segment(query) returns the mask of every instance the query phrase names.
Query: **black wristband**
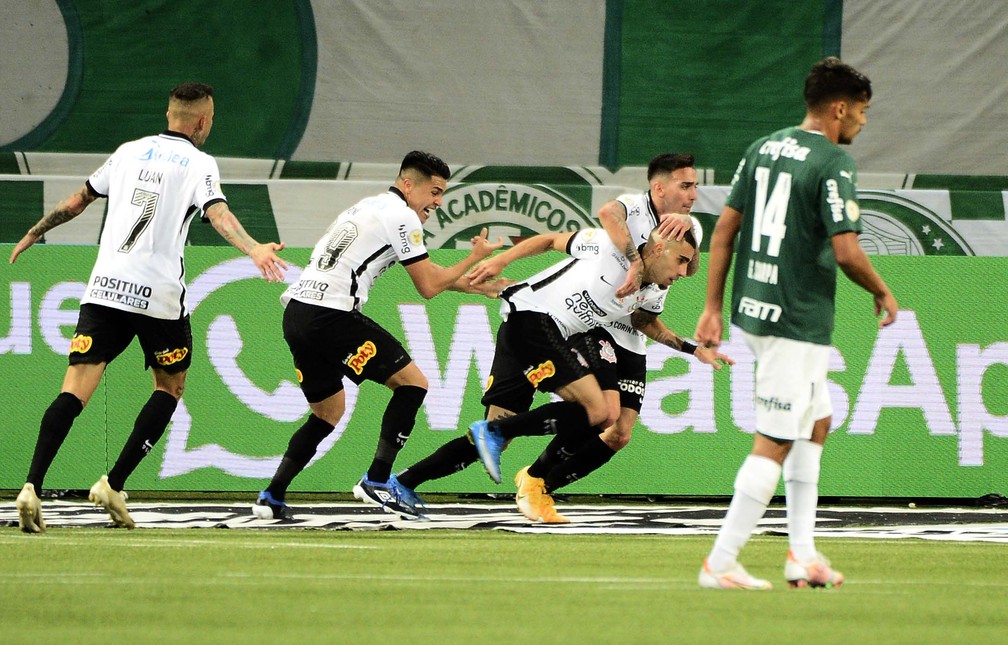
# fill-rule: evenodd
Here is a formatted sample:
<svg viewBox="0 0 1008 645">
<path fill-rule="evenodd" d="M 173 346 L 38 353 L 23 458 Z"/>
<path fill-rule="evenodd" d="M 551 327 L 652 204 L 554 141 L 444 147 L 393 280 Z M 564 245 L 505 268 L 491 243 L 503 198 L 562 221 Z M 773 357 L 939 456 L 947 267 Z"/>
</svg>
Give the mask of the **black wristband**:
<svg viewBox="0 0 1008 645">
<path fill-rule="evenodd" d="M 686 340 L 682 340 L 680 351 L 687 354 L 694 354 L 698 347 L 696 344 Z"/>
</svg>

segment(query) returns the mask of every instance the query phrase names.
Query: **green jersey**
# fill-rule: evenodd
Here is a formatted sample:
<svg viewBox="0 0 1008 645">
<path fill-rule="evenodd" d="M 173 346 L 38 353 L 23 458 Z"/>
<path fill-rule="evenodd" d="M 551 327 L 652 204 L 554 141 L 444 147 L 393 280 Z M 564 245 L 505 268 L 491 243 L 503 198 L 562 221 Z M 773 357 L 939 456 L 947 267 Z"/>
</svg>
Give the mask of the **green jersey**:
<svg viewBox="0 0 1008 645">
<path fill-rule="evenodd" d="M 839 233 L 861 230 L 856 193 L 856 170 L 852 157 L 821 134 L 790 127 L 753 142 L 738 166 L 726 204 L 743 213 L 736 253 L 732 299 L 732 322 L 753 335 L 784 337 L 819 344 L 830 345 L 834 319 L 837 263 L 830 238 Z"/>
</svg>

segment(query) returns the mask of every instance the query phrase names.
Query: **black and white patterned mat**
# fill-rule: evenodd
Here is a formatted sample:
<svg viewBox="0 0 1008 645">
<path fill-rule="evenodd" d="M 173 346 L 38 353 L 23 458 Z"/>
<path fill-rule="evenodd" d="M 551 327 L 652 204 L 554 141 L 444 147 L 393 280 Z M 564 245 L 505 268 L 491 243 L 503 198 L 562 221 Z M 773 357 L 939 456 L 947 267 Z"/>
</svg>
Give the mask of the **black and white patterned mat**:
<svg viewBox="0 0 1008 645">
<path fill-rule="evenodd" d="M 602 505 L 558 504 L 557 509 L 572 521 L 568 524 L 549 525 L 529 522 L 519 514 L 513 504 L 501 503 L 430 504 L 427 508 L 427 519 L 404 520 L 363 503 L 324 503 L 292 505 L 295 517 L 292 521 L 260 520 L 252 516 L 249 504 L 227 503 L 131 502 L 128 509 L 139 528 L 246 528 L 265 529 L 382 530 L 490 529 L 520 532 L 545 532 L 565 534 L 604 533 L 684 535 L 716 534 L 725 513 L 725 506 L 627 505 L 606 504 Z M 1008 542 L 1008 509 L 950 508 L 843 507 L 831 506 L 818 509 L 817 537 L 918 538 L 936 540 Z M 86 502 L 62 501 L 43 501 L 43 515 L 49 528 L 100 527 L 109 525 L 108 514 Z M 785 509 L 771 506 L 757 531 L 771 535 L 786 533 Z M 0 503 L 0 525 L 17 527 L 17 513 L 13 502 Z"/>
</svg>

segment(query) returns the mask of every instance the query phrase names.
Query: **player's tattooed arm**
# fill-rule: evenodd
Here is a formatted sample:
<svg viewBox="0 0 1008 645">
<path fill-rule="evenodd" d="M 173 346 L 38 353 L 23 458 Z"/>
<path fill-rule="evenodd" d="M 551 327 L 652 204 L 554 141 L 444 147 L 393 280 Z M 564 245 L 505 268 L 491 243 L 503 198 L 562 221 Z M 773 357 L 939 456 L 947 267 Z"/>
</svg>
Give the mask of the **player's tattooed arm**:
<svg viewBox="0 0 1008 645">
<path fill-rule="evenodd" d="M 719 352 L 716 348 L 703 346 L 699 346 L 695 343 L 679 336 L 665 325 L 654 313 L 638 310 L 631 314 L 631 322 L 633 326 L 655 341 L 681 352 L 692 355 L 700 362 L 711 365 L 715 370 L 719 370 L 725 365 L 734 365 L 735 361 L 730 357 Z"/>
<path fill-rule="evenodd" d="M 271 282 L 279 282 L 283 280 L 284 272 L 289 266 L 276 254 L 285 248 L 285 244 L 272 242 L 260 243 L 250 236 L 230 209 L 225 202 L 216 202 L 206 210 L 206 215 L 217 232 L 234 247 L 250 257 L 261 273 L 263 278 Z"/>
<path fill-rule="evenodd" d="M 17 257 L 25 250 L 43 238 L 46 232 L 60 225 L 73 219 L 82 213 L 89 204 L 99 197 L 89 189 L 87 184 L 83 184 L 78 191 L 70 195 L 57 204 L 55 208 L 48 213 L 33 226 L 29 230 L 18 243 L 13 250 L 9 262 L 13 264 Z"/>
<path fill-rule="evenodd" d="M 677 351 L 687 351 L 687 353 L 694 353 L 683 348 L 687 342 L 662 323 L 656 314 L 638 309 L 631 314 L 631 322 L 632 326 L 642 332 L 654 341 L 669 347 Z M 695 345 L 689 344 L 695 351 Z"/>
</svg>

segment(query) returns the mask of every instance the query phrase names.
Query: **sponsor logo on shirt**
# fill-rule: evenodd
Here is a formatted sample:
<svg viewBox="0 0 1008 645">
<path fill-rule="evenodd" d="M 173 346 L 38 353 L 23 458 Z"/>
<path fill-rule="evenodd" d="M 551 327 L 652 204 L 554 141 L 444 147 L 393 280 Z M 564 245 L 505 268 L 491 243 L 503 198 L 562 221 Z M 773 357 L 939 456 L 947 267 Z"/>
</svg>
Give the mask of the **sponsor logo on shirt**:
<svg viewBox="0 0 1008 645">
<path fill-rule="evenodd" d="M 844 202 L 839 195 L 838 184 L 835 179 L 831 178 L 826 181 L 827 197 L 827 202 L 834 222 L 838 222 L 842 221 L 844 214 Z"/>
<path fill-rule="evenodd" d="M 188 348 L 179 348 L 160 351 L 155 353 L 155 359 L 158 365 L 163 366 L 168 366 L 177 363 L 185 358 L 189 352 Z"/>
<path fill-rule="evenodd" d="M 302 299 L 307 299 L 319 301 L 323 300 L 325 293 L 330 285 L 326 282 L 308 279 L 304 279 L 299 281 L 292 291 L 295 296 Z"/>
<path fill-rule="evenodd" d="M 556 373 L 555 367 L 551 360 L 547 360 L 546 362 L 542 363 L 537 367 L 530 370 L 526 373 L 526 378 L 534 387 L 538 387 L 542 381 L 555 375 Z"/>
<path fill-rule="evenodd" d="M 369 340 L 358 348 L 356 353 L 352 355 L 346 360 L 346 364 L 353 370 L 355 374 L 360 375 L 370 359 L 376 355 L 377 349 L 373 342 Z"/>
<path fill-rule="evenodd" d="M 565 303 L 569 311 L 588 326 L 595 326 L 596 322 L 596 317 L 606 317 L 606 312 L 599 307 L 589 295 L 587 290 L 572 294 L 565 299 Z"/>
<path fill-rule="evenodd" d="M 70 353 L 77 353 L 84 354 L 89 351 L 93 344 L 93 340 L 91 336 L 79 335 L 74 335 L 71 341 L 70 348 Z"/>
<path fill-rule="evenodd" d="M 765 155 L 769 155 L 774 161 L 781 157 L 790 158 L 799 161 L 804 161 L 811 150 L 807 147 L 800 146 L 797 140 L 792 137 L 787 137 L 781 141 L 776 141 L 768 140 L 761 146 L 758 154 Z"/>
<path fill-rule="evenodd" d="M 771 322 L 777 322 L 781 316 L 782 310 L 780 306 L 743 296 L 740 300 L 738 311 L 746 316 L 766 320 L 769 318 Z"/>
<path fill-rule="evenodd" d="M 645 389 L 645 384 L 641 381 L 629 379 L 620 379 L 618 382 L 619 391 L 637 395 L 643 397 Z"/>
<path fill-rule="evenodd" d="M 90 297 L 126 305 L 133 308 L 145 310 L 149 308 L 149 299 L 152 295 L 152 287 L 111 277 L 98 275 L 91 283 L 92 287 L 89 292 Z"/>
<path fill-rule="evenodd" d="M 404 225 L 399 225 L 398 229 L 398 233 L 400 240 L 400 253 L 405 254 L 411 252 L 410 236 L 410 232 L 407 231 Z"/>
</svg>

